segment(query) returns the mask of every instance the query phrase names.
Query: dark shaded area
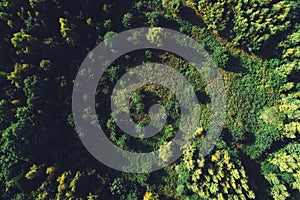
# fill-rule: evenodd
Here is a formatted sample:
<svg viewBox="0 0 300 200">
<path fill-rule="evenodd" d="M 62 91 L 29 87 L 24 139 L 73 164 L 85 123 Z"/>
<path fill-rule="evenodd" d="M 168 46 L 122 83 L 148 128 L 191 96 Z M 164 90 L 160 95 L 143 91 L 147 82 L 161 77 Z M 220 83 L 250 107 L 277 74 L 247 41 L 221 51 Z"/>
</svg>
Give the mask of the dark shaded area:
<svg viewBox="0 0 300 200">
<path fill-rule="evenodd" d="M 207 104 L 211 103 L 211 101 L 209 95 L 206 94 L 206 92 L 196 91 L 195 93 L 199 103 L 203 104 Z"/>
<path fill-rule="evenodd" d="M 196 15 L 194 10 L 188 7 L 185 7 L 185 6 L 181 8 L 178 14 L 182 20 L 184 20 L 194 25 L 196 25 L 200 27 L 204 27 L 205 25 L 201 18 L 200 17 Z"/>
<path fill-rule="evenodd" d="M 243 67 L 242 63 L 241 62 L 239 57 L 235 55 L 230 55 L 229 58 L 228 63 L 226 65 L 226 71 L 238 73 L 242 73 L 243 74 L 248 73 L 248 72 L 247 68 Z"/>
<path fill-rule="evenodd" d="M 253 188 L 256 194 L 256 199 L 257 199 L 267 200 L 271 198 L 268 195 L 268 191 L 265 189 L 269 187 L 269 184 L 260 172 L 260 165 L 258 161 L 252 160 L 246 155 L 240 151 L 239 152 L 239 156 L 241 159 L 242 164 L 244 167 L 246 171 L 249 178 L 249 184 L 251 188 Z"/>
</svg>

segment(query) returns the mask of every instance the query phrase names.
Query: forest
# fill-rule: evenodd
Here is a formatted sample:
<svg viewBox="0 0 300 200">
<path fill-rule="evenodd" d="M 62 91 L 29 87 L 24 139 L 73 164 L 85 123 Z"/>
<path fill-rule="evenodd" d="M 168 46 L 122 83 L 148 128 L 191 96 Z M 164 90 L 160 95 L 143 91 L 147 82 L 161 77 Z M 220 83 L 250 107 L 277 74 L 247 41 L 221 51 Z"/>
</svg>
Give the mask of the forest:
<svg viewBox="0 0 300 200">
<path fill-rule="evenodd" d="M 0 0 L 0 181 L 0 200 L 64 200 L 204 200 L 208 199 L 225 200 L 245 200 L 249 199 L 270 200 L 300 200 L 300 0 L 119 0 Z M 130 116 L 141 128 L 150 123 L 149 108 L 155 104 L 163 105 L 166 111 L 166 123 L 156 136 L 149 138 L 135 138 L 123 132 L 116 122 L 110 109 L 111 98 L 114 86 L 124 73 L 137 66 L 148 62 L 161 63 L 179 72 L 192 85 L 198 100 L 199 118 L 193 142 L 182 149 L 182 156 L 171 164 L 153 172 L 145 173 L 123 172 L 110 168 L 93 157 L 83 144 L 76 129 L 72 112 L 72 95 L 75 78 L 83 61 L 96 46 L 121 32 L 139 27 L 151 27 L 148 38 L 149 42 L 158 42 L 160 27 L 177 31 L 194 39 L 208 52 L 223 80 L 227 98 L 225 123 L 218 141 L 209 155 L 199 158 L 199 152 L 210 124 L 212 102 L 204 79 L 184 58 L 171 52 L 155 49 L 140 49 L 127 53 L 116 60 L 107 68 L 98 82 L 95 101 L 98 122 L 110 141 L 124 150 L 138 152 L 159 151 L 160 162 L 168 162 L 172 155 L 173 148 L 170 142 L 178 131 L 181 118 L 180 103 L 172 91 L 157 84 L 149 84 L 137 89 L 131 97 L 129 104 Z M 146 167 L 152 163 L 144 163 L 141 167 Z M 167 145 L 167 151 L 160 149 Z"/>
</svg>

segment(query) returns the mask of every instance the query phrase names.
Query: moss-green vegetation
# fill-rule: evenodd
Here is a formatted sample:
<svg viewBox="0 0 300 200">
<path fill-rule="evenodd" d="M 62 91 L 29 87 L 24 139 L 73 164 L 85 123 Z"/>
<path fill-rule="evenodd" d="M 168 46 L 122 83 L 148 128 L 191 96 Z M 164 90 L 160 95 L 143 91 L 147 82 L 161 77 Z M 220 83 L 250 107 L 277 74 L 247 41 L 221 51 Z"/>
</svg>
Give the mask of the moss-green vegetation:
<svg viewBox="0 0 300 200">
<path fill-rule="evenodd" d="M 0 165 L 0 199 L 10 200 L 45 199 L 117 199 L 126 200 L 175 199 L 179 200 L 218 199 L 300 199 L 300 52 L 300 2 L 283 0 L 208 0 L 151 0 L 118 1 L 98 0 L 92 1 L 32 0 L 16 1 L 0 0 Z M 155 62 L 167 65 L 181 73 L 193 86 L 199 101 L 200 119 L 195 141 L 183 149 L 184 155 L 173 164 L 161 170 L 147 174 L 134 174 L 117 172 L 103 165 L 94 159 L 83 146 L 74 128 L 71 98 L 74 78 L 81 63 L 89 51 L 102 41 L 122 31 L 143 26 L 164 27 L 176 30 L 188 35 L 201 43 L 211 56 L 223 78 L 228 99 L 226 123 L 218 143 L 212 152 L 204 158 L 198 158 L 198 152 L 208 128 L 211 106 L 205 83 L 198 72 L 183 59 L 169 52 L 149 49 L 135 51 L 121 57 L 112 64 L 100 80 L 96 96 L 96 109 L 101 108 L 98 118 L 108 137 L 118 146 L 127 150 L 140 152 L 158 150 L 162 161 L 167 162 L 172 154 L 172 144 L 168 142 L 173 138 L 179 127 L 180 117 L 179 103 L 172 91 L 157 85 L 149 84 L 136 91 L 130 101 L 130 110 L 133 120 L 142 126 L 149 124 L 148 110 L 154 103 L 164 105 L 167 114 L 165 126 L 158 135 L 147 139 L 136 139 L 122 132 L 113 119 L 109 109 L 112 90 L 118 79 L 129 69 L 145 62 Z M 153 28 L 147 35 L 148 40 L 156 44 L 160 43 L 160 28 Z M 168 148 L 163 151 L 160 147 L 167 144 Z"/>
</svg>

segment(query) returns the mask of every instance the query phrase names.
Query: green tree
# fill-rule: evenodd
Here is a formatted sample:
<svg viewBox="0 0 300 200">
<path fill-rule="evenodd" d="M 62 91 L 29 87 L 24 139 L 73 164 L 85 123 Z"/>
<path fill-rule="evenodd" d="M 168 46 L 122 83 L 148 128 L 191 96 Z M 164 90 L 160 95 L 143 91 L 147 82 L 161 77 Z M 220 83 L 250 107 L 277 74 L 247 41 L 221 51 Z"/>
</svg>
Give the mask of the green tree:
<svg viewBox="0 0 300 200">
<path fill-rule="evenodd" d="M 208 199 L 247 199 L 245 198 L 254 199 L 256 194 L 249 187 L 246 173 L 244 168 L 235 159 L 230 150 L 226 149 L 219 149 L 207 159 L 200 157 L 195 159 L 197 156 L 197 151 L 195 147 L 189 146 L 184 151 L 183 162 L 175 168 L 178 174 L 178 185 L 177 189 L 178 195 L 189 198 L 187 195 L 191 192 L 198 195 L 199 198 Z"/>
<path fill-rule="evenodd" d="M 272 197 L 276 200 L 281 200 L 288 199 L 291 195 L 289 191 L 291 189 L 300 191 L 300 177 L 299 170 L 300 168 L 298 163 L 300 159 L 299 154 L 300 148 L 299 143 L 295 142 L 287 145 L 283 148 L 269 155 L 266 161 L 261 164 L 262 173 L 266 179 L 271 185 L 270 193 Z"/>
<path fill-rule="evenodd" d="M 123 26 L 128 29 L 132 28 L 133 22 L 133 17 L 132 13 L 127 13 L 125 14 L 124 15 L 122 21 Z"/>
</svg>

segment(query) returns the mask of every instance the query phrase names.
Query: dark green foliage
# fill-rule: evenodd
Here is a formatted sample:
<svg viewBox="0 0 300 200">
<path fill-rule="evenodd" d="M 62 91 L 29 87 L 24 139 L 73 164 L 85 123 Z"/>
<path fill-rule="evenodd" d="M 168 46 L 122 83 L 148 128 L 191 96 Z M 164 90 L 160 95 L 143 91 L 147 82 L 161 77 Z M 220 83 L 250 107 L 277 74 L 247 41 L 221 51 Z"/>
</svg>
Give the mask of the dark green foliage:
<svg viewBox="0 0 300 200">
<path fill-rule="evenodd" d="M 204 44 L 207 50 L 211 52 L 211 57 L 215 63 L 216 66 L 222 68 L 226 68 L 227 64 L 229 60 L 229 54 L 227 49 L 223 46 L 222 46 L 215 41 L 212 35 L 209 36 L 204 39 Z"/>
<path fill-rule="evenodd" d="M 15 199 L 86 199 L 93 200 L 100 199 L 143 200 L 158 199 L 194 200 L 203 199 L 297 199 L 300 188 L 299 162 L 300 106 L 300 48 L 299 1 L 215 0 L 179 0 L 91 1 L 34 0 L 22 1 L 0 0 L 0 180 L 0 199 L 6 200 Z M 129 108 L 132 120 L 142 127 L 150 122 L 149 109 L 153 104 L 162 104 L 166 111 L 166 124 L 156 136 L 146 139 L 137 139 L 126 134 L 117 126 L 110 111 L 111 95 L 114 85 L 123 74 L 132 68 L 147 62 L 161 63 L 169 66 L 181 73 L 191 84 L 199 101 L 199 111 L 200 119 L 193 144 L 183 148 L 184 155 L 174 163 L 161 170 L 151 173 L 133 174 L 117 172 L 96 161 L 86 150 L 79 139 L 74 127 L 71 96 L 75 76 L 81 63 L 91 49 L 101 42 L 122 31 L 143 26 L 160 27 L 167 27 L 184 33 L 201 43 L 211 56 L 223 78 L 227 96 L 227 116 L 224 129 L 214 150 L 203 159 L 197 154 L 209 127 L 211 104 L 206 82 L 191 64 L 171 52 L 149 49 L 144 49 L 132 52 L 119 58 L 108 68 L 100 79 L 96 97 L 96 108 L 100 125 L 114 144 L 126 150 L 140 152 L 158 150 L 161 161 L 167 161 L 173 153 L 170 141 L 178 130 L 180 122 L 180 105 L 172 91 L 159 85 L 150 84 L 136 90 L 130 99 Z M 160 28 L 153 28 L 147 35 L 148 41 L 160 45 Z M 145 169 L 151 167 L 152 163 L 147 161 L 138 167 Z M 170 145 L 168 151 L 160 151 L 162 145 Z M 262 184 L 257 180 L 265 180 L 266 184 Z"/>
<path fill-rule="evenodd" d="M 157 26 L 159 24 L 159 20 L 163 19 L 162 18 L 162 14 L 159 12 L 152 12 L 148 14 L 147 17 L 149 25 L 153 26 Z"/>
</svg>

